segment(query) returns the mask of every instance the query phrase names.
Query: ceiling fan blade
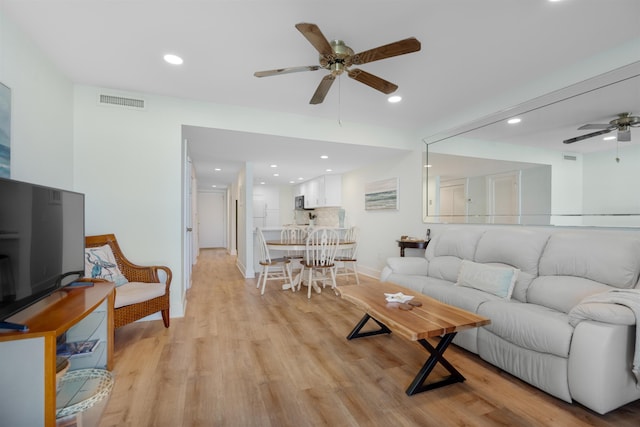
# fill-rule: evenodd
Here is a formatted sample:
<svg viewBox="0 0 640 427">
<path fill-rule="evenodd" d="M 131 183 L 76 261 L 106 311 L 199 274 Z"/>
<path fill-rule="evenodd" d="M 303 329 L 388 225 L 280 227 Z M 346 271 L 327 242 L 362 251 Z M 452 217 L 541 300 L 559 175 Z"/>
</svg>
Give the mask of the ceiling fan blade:
<svg viewBox="0 0 640 427">
<path fill-rule="evenodd" d="M 595 129 L 606 129 L 611 127 L 611 125 L 609 124 L 587 124 L 578 128 L 578 130 Z"/>
<path fill-rule="evenodd" d="M 322 103 L 335 79 L 335 76 L 331 74 L 327 74 L 321 81 L 310 101 L 310 104 L 318 104 Z"/>
<path fill-rule="evenodd" d="M 614 128 L 610 128 L 587 134 L 572 138 L 563 141 L 564 144 L 569 144 L 580 141 L 585 139 L 604 134 L 608 133 L 615 129 L 615 126 Z"/>
<path fill-rule="evenodd" d="M 358 81 L 386 94 L 390 94 L 397 90 L 398 86 L 381 78 L 360 69 L 355 68 L 348 70 L 348 76 L 353 79 Z"/>
<path fill-rule="evenodd" d="M 617 136 L 617 140 L 620 142 L 627 142 L 631 141 L 631 135 L 630 128 L 627 126 L 625 130 L 619 130 Z"/>
<path fill-rule="evenodd" d="M 330 56 L 334 53 L 332 48 L 330 44 L 317 25 L 309 23 L 299 23 L 294 26 L 303 34 L 303 35 L 315 48 L 321 55 Z"/>
<path fill-rule="evenodd" d="M 352 64 L 359 65 L 392 57 L 419 51 L 421 48 L 421 44 L 417 39 L 412 37 L 365 51 L 353 55 Z"/>
<path fill-rule="evenodd" d="M 254 77 L 264 77 L 284 74 L 300 72 L 309 71 L 315 71 L 321 68 L 320 66 L 300 66 L 298 67 L 291 67 L 262 71 L 258 71 L 254 73 Z"/>
</svg>

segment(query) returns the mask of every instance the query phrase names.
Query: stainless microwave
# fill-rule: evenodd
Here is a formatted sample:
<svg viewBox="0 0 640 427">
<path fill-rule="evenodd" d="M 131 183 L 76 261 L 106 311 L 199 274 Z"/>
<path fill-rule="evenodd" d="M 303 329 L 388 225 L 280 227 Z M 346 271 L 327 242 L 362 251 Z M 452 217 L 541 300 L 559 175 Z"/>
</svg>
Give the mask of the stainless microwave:
<svg viewBox="0 0 640 427">
<path fill-rule="evenodd" d="M 294 201 L 295 210 L 304 210 L 305 208 L 304 199 L 304 195 L 299 195 L 301 196 L 295 196 Z"/>
</svg>

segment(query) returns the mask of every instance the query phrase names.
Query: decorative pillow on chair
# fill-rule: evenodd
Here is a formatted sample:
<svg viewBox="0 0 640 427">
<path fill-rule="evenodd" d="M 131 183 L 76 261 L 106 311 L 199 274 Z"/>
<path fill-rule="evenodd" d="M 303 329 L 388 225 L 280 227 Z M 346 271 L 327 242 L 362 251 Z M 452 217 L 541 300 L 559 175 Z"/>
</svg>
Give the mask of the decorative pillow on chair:
<svg viewBox="0 0 640 427">
<path fill-rule="evenodd" d="M 474 288 L 506 299 L 510 299 L 520 270 L 512 267 L 504 267 L 472 262 L 473 261 L 463 260 L 460 266 L 456 285 Z"/>
<path fill-rule="evenodd" d="M 117 287 L 129 282 L 121 272 L 118 267 L 113 253 L 109 245 L 103 245 L 105 246 L 90 248 L 85 248 L 85 277 L 104 279 L 115 283 Z"/>
</svg>

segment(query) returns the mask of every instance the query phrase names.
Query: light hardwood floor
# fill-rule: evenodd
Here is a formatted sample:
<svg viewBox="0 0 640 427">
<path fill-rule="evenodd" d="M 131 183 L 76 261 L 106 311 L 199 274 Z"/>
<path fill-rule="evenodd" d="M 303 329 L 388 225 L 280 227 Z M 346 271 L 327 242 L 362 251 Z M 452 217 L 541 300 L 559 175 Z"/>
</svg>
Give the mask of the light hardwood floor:
<svg viewBox="0 0 640 427">
<path fill-rule="evenodd" d="M 347 426 L 640 426 L 640 402 L 633 403 L 601 417 L 578 404 L 568 404 L 542 392 L 484 362 L 474 355 L 453 345 L 447 352 L 448 359 L 467 377 L 467 381 L 409 397 L 404 392 L 428 355 L 422 347 L 392 334 L 349 341 L 345 338 L 363 313 L 328 289 L 307 299 L 306 292 L 281 291 L 277 282 L 269 282 L 262 297 L 255 280 L 242 278 L 235 265 L 235 259 L 221 250 L 202 250 L 193 275 L 193 287 L 189 290 L 186 317 L 172 319 L 170 329 L 165 329 L 161 321 L 135 323 L 116 330 L 115 344 L 115 387 L 102 417 L 101 426 Z M 375 279 L 361 277 L 361 286 Z"/>
</svg>

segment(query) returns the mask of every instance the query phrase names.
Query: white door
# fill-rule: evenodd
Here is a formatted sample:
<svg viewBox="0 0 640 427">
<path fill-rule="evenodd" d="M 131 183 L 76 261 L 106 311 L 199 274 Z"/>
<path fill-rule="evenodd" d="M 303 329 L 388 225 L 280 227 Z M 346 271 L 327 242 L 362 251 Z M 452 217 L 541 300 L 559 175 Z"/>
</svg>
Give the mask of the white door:
<svg viewBox="0 0 640 427">
<path fill-rule="evenodd" d="M 225 214 L 225 193 L 219 192 L 198 192 L 198 213 L 199 223 L 198 230 L 199 248 L 219 248 L 226 247 L 225 236 L 226 223 Z"/>
<path fill-rule="evenodd" d="M 440 190 L 440 220 L 447 223 L 461 223 L 465 222 L 466 208 L 465 184 L 457 184 L 455 185 L 450 185 L 442 186 Z"/>
<path fill-rule="evenodd" d="M 191 287 L 191 276 L 195 255 L 193 251 L 193 236 L 192 231 L 193 227 L 192 218 L 192 201 L 194 196 L 192 188 L 194 171 L 191 159 L 190 158 L 187 139 L 185 139 L 182 146 L 183 166 L 183 220 L 183 276 L 184 292 Z"/>
<path fill-rule="evenodd" d="M 519 183 L 519 173 L 512 173 L 497 175 L 490 178 L 489 193 L 490 197 L 491 217 L 494 223 L 507 224 L 516 224 L 520 222 L 519 217 L 520 210 Z"/>
</svg>

